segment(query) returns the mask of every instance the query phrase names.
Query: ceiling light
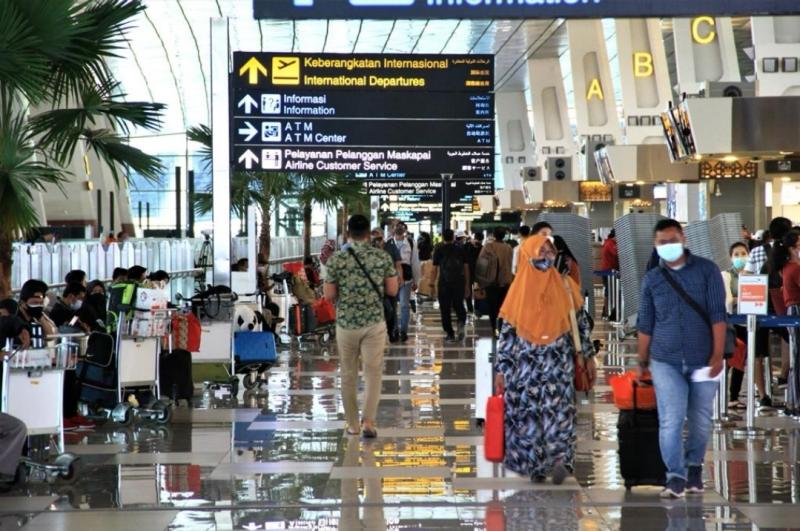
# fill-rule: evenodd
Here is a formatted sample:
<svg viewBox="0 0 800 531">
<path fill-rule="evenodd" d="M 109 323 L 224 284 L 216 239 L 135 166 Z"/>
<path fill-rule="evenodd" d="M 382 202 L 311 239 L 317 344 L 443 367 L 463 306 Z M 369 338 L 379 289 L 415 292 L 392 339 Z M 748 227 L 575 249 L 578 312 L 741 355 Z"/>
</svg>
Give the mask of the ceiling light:
<svg viewBox="0 0 800 531">
<path fill-rule="evenodd" d="M 645 183 L 645 181 L 639 180 L 634 183 L 637 185 L 644 185 Z"/>
<path fill-rule="evenodd" d="M 738 157 L 737 157 L 734 155 L 727 155 L 723 157 L 722 160 L 726 162 L 734 162 L 738 161 Z"/>
<path fill-rule="evenodd" d="M 781 177 L 781 181 L 784 182 L 791 182 L 792 180 L 792 178 L 787 176 L 783 176 L 785 177 Z"/>
</svg>

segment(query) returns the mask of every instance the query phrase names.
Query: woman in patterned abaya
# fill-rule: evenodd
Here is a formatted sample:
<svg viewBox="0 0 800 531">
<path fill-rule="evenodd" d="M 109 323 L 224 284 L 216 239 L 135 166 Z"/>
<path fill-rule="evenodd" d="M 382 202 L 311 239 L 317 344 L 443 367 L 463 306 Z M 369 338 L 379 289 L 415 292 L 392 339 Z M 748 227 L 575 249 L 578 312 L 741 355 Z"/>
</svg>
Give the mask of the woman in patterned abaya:
<svg viewBox="0 0 800 531">
<path fill-rule="evenodd" d="M 581 309 L 582 299 L 578 285 L 568 276 L 562 277 L 554 267 L 557 251 L 549 239 L 543 236 L 531 236 L 522 245 L 517 274 L 499 314 L 504 321 L 497 352 L 495 387 L 497 392 L 504 392 L 505 408 L 505 467 L 517 473 L 529 476 L 533 481 L 541 482 L 550 474 L 554 484 L 560 484 L 573 472 L 575 437 L 574 345 L 570 312 Z M 596 370 L 588 320 L 583 312 L 578 311 L 577 320 L 581 338 L 581 355 L 577 357 L 579 363 L 585 364 L 593 377 Z"/>
</svg>

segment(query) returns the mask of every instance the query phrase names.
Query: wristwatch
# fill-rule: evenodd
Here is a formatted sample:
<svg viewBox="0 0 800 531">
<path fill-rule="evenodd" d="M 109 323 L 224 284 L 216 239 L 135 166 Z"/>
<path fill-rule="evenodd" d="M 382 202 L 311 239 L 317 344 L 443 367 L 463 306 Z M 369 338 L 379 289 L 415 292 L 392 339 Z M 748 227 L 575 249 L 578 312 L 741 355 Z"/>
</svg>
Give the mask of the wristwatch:
<svg viewBox="0 0 800 531">
<path fill-rule="evenodd" d="M 649 359 L 647 360 L 641 360 L 641 358 L 638 362 L 640 368 L 645 369 L 649 368 L 650 363 Z"/>
</svg>

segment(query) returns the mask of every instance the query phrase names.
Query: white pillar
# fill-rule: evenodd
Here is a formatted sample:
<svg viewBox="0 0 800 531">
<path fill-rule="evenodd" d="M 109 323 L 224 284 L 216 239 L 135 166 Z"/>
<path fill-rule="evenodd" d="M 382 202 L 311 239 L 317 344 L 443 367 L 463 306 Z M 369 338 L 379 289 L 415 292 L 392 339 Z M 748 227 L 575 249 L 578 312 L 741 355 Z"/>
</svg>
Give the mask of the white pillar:
<svg viewBox="0 0 800 531">
<path fill-rule="evenodd" d="M 533 147 L 531 127 L 528 118 L 527 103 L 523 92 L 502 92 L 496 94 L 495 102 L 499 135 L 502 171 L 504 189 L 509 190 L 522 190 L 522 181 L 520 172 L 526 167 L 535 166 L 535 155 Z"/>
<path fill-rule="evenodd" d="M 660 22 L 658 19 L 617 19 L 616 24 L 616 34 L 622 94 L 622 104 L 626 134 L 626 143 L 633 144 L 664 143 L 664 139 L 659 117 L 671 99 L 670 81 Z"/>
<path fill-rule="evenodd" d="M 783 17 L 752 17 L 752 36 L 755 53 L 754 58 L 758 92 L 758 96 L 779 96 L 786 95 L 796 96 L 800 95 L 800 42 L 800 16 L 787 16 Z"/>
<path fill-rule="evenodd" d="M 213 145 L 212 166 L 213 205 L 212 210 L 214 232 L 213 241 L 213 284 L 231 286 L 230 258 L 231 245 L 230 200 L 229 120 L 229 97 L 228 93 L 229 53 L 228 18 L 217 18 L 211 20 L 211 68 Z"/>
<path fill-rule="evenodd" d="M 619 140 L 621 133 L 604 34 L 601 20 L 568 20 L 567 26 L 576 114 L 578 136 L 610 135 Z"/>
<path fill-rule="evenodd" d="M 673 18 L 673 33 L 679 91 L 695 95 L 704 88 L 705 82 L 737 82 L 741 80 L 731 19 L 726 17 L 716 17 L 701 16 L 693 18 Z"/>
</svg>

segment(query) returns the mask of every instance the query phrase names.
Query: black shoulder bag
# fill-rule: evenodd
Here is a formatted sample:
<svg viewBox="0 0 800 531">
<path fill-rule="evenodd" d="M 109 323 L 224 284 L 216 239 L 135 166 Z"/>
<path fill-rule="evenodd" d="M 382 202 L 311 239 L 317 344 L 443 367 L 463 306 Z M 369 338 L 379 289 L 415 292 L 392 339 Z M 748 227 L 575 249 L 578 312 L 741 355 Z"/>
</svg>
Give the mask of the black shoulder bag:
<svg viewBox="0 0 800 531">
<path fill-rule="evenodd" d="M 711 335 L 712 352 L 713 350 L 713 327 L 709 315 L 683 288 L 664 267 L 660 267 L 660 271 L 664 277 L 677 294 L 701 317 L 708 327 Z M 732 356 L 736 347 L 736 332 L 732 325 L 727 326 L 724 350 L 724 355 L 726 359 Z"/>
<path fill-rule="evenodd" d="M 387 323 L 393 322 L 395 309 L 394 303 L 386 297 L 383 294 L 368 272 L 351 247 L 348 247 L 348 252 L 355 260 L 381 301 L 382 301 L 384 316 Z"/>
</svg>

